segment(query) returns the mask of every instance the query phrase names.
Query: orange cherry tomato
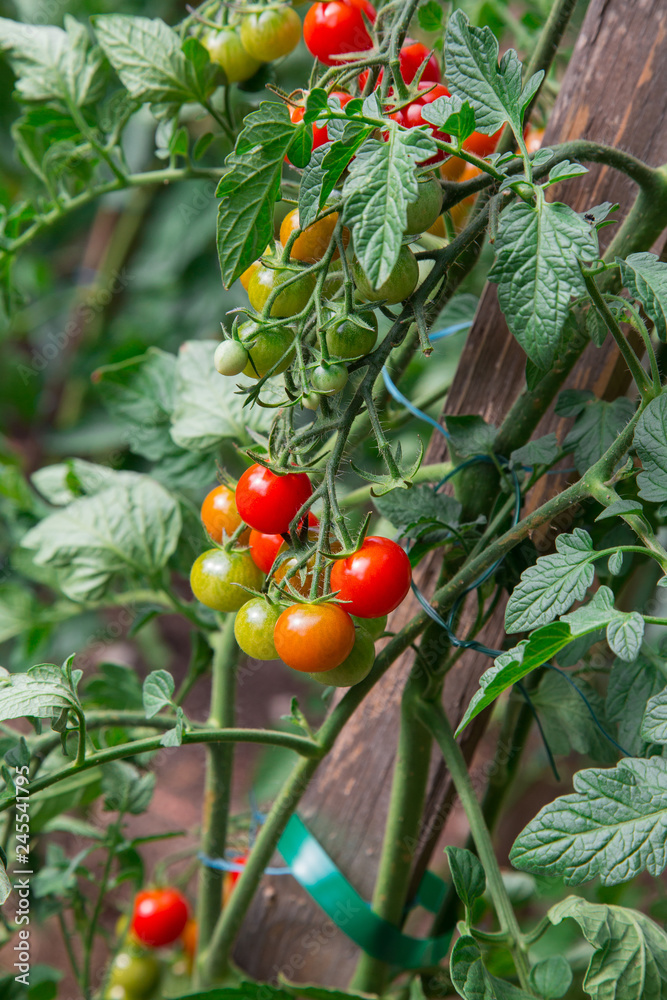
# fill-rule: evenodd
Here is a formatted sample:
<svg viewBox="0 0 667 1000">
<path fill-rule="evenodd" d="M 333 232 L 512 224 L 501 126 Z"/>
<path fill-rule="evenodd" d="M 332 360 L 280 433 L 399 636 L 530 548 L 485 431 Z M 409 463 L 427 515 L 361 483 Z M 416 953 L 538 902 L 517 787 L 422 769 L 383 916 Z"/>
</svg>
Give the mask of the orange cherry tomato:
<svg viewBox="0 0 667 1000">
<path fill-rule="evenodd" d="M 352 650 L 355 642 L 355 628 L 351 617 L 337 603 L 316 604 L 295 604 L 283 611 L 276 624 L 274 635 L 275 646 L 281 659 L 290 667 L 300 672 L 315 673 L 332 669 L 342 663 Z"/>
<path fill-rule="evenodd" d="M 476 194 L 472 194 L 449 209 L 456 230 L 459 231 L 464 227 L 465 222 L 477 196 Z M 458 181 L 462 183 L 480 175 L 482 171 L 478 168 L 471 164 L 467 164 L 465 169 Z"/>
<path fill-rule="evenodd" d="M 307 263 L 315 263 L 323 258 L 329 247 L 338 218 L 338 213 L 333 212 L 309 226 L 297 237 L 292 246 L 290 253 L 291 258 Z M 292 234 L 300 229 L 298 208 L 294 208 L 286 215 L 281 225 L 280 232 L 280 241 L 284 247 Z M 343 246 L 347 246 L 350 237 L 349 230 L 343 228 L 342 237 Z M 339 250 L 335 249 L 332 260 L 339 257 Z"/>
<path fill-rule="evenodd" d="M 201 520 L 207 532 L 214 541 L 220 544 L 223 540 L 223 530 L 228 539 L 243 522 L 237 510 L 234 492 L 225 485 L 219 485 L 209 492 L 205 498 L 201 508 Z M 250 528 L 242 532 L 238 540 L 238 545 L 247 545 L 250 537 Z"/>
<path fill-rule="evenodd" d="M 285 540 L 281 534 L 267 534 L 252 528 L 250 533 L 249 544 L 251 555 L 256 565 L 265 573 L 269 572 L 281 547 L 285 544 Z M 309 528 L 315 528 L 319 523 L 318 517 L 309 512 Z M 303 519 L 300 523 L 300 528 L 303 524 Z"/>
</svg>

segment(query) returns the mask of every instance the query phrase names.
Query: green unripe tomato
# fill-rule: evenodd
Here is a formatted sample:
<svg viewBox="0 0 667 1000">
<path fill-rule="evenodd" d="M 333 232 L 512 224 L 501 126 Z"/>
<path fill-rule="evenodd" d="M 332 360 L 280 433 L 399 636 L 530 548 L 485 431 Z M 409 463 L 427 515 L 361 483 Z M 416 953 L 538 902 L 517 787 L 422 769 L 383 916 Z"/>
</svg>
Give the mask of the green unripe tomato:
<svg viewBox="0 0 667 1000">
<path fill-rule="evenodd" d="M 385 300 L 388 304 L 397 304 L 408 298 L 416 287 L 419 277 L 419 269 L 417 261 L 410 249 L 406 246 L 402 246 L 395 266 L 386 281 L 378 289 L 373 289 L 365 275 L 359 263 L 355 260 L 352 267 L 355 284 L 361 297 L 371 301 Z"/>
<path fill-rule="evenodd" d="M 431 176 L 419 182 L 418 187 L 419 194 L 416 201 L 408 204 L 405 234 L 410 235 L 422 233 L 429 229 L 440 215 L 442 208 L 442 191 L 440 185 L 435 176 Z"/>
<path fill-rule="evenodd" d="M 320 394 L 316 392 L 310 392 L 303 395 L 301 399 L 301 405 L 308 410 L 316 411 L 320 405 Z"/>
<path fill-rule="evenodd" d="M 366 355 L 373 350 L 377 336 L 377 320 L 375 314 L 370 310 L 365 310 L 360 313 L 342 317 L 326 329 L 325 338 L 328 351 L 331 356 L 347 359 L 358 358 Z M 357 318 L 367 325 L 362 325 Z"/>
<path fill-rule="evenodd" d="M 332 395 L 341 390 L 347 382 L 348 378 L 347 368 L 343 364 L 335 363 L 333 364 L 321 363 L 314 368 L 311 376 L 311 380 L 313 387 L 317 392 L 328 395 Z"/>
<path fill-rule="evenodd" d="M 120 951 L 116 956 L 111 967 L 109 977 L 110 995 L 113 995 L 113 989 L 120 987 L 126 992 L 127 996 L 137 1000 L 141 1000 L 152 993 L 160 980 L 161 972 L 161 965 L 153 955 L 139 955 L 124 951 Z"/>
<path fill-rule="evenodd" d="M 301 20 L 291 7 L 285 6 L 277 9 L 271 8 L 249 14 L 242 21 L 240 30 L 241 40 L 246 51 L 254 58 L 264 62 L 270 62 L 288 54 L 297 46 L 301 37 Z"/>
<path fill-rule="evenodd" d="M 339 666 L 324 672 L 309 674 L 313 679 L 326 686 L 349 687 L 358 683 L 365 679 L 372 669 L 375 659 L 374 640 L 365 628 L 356 628 L 355 643 L 349 655 Z"/>
<path fill-rule="evenodd" d="M 235 636 L 239 646 L 250 657 L 260 660 L 273 660 L 279 658 L 274 643 L 273 635 L 276 622 L 284 608 L 277 604 L 270 604 L 262 598 L 252 598 L 243 605 L 237 613 L 234 625 Z"/>
<path fill-rule="evenodd" d="M 280 374 L 288 368 L 294 356 L 294 333 L 290 328 L 268 324 L 259 324 L 249 321 L 240 326 L 238 331 L 246 351 L 246 364 L 243 370 L 244 374 L 255 379 L 261 378 L 270 371 L 274 374 Z"/>
<path fill-rule="evenodd" d="M 315 277 L 311 273 L 296 277 L 285 289 L 278 294 L 271 307 L 271 316 L 282 318 L 292 316 L 304 309 L 315 287 Z M 248 288 L 248 295 L 252 306 L 257 312 L 261 313 L 270 295 L 275 288 L 294 278 L 296 273 L 293 269 L 281 268 L 271 269 L 260 265 L 252 276 Z"/>
<path fill-rule="evenodd" d="M 206 550 L 195 561 L 191 570 L 190 583 L 194 596 L 203 604 L 210 608 L 223 612 L 238 611 L 248 600 L 248 594 L 239 584 L 252 589 L 259 590 L 263 582 L 264 576 L 252 559 L 249 551 L 215 549 Z"/>
<path fill-rule="evenodd" d="M 374 641 L 385 631 L 388 616 L 385 615 L 377 618 L 364 619 L 352 616 L 356 626 L 361 627 L 367 631 Z"/>
<path fill-rule="evenodd" d="M 261 61 L 255 59 L 245 50 L 238 32 L 228 28 L 223 28 L 219 31 L 211 31 L 206 38 L 204 43 L 212 62 L 220 66 L 223 71 L 228 84 L 238 83 L 250 79 L 262 65 Z"/>
<path fill-rule="evenodd" d="M 249 354 L 242 344 L 234 340 L 224 340 L 217 347 L 214 354 L 214 365 L 216 369 L 220 374 L 228 376 L 234 376 L 240 374 L 245 368 L 248 363 Z"/>
</svg>

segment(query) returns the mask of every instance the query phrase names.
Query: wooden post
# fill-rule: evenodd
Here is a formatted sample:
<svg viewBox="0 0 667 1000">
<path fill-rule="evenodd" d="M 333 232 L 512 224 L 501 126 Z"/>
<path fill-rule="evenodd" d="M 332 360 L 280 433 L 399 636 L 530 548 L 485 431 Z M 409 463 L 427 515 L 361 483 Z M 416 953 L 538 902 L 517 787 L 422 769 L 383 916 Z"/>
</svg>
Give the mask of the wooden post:
<svg viewBox="0 0 667 1000">
<path fill-rule="evenodd" d="M 545 145 L 581 138 L 617 145 L 655 166 L 667 161 L 667 57 L 667 7 L 663 0 L 592 0 L 561 88 L 545 139 Z M 359 708 L 319 770 L 300 807 L 299 813 L 358 891 L 369 900 L 372 894 L 391 785 L 401 693 L 413 659 L 409 653 L 394 665 Z M 345 987 L 354 969 L 359 951 L 291 878 L 266 879 L 245 922 L 234 957 L 242 967 L 260 979 L 274 980 L 279 971 L 291 980 Z M 525 356 L 509 332 L 498 307 L 494 286 L 486 288 L 444 411 L 448 413 L 477 413 L 498 425 L 524 386 Z M 567 183 L 557 195 L 580 211 L 606 200 L 619 203 L 622 218 L 634 200 L 635 185 L 609 168 L 593 165 L 585 177 Z M 588 348 L 567 384 L 611 399 L 626 389 L 627 377 L 609 340 L 603 349 Z M 445 768 L 437 764 L 433 768 L 428 803 L 427 828 L 415 853 L 415 870 L 425 868 L 453 794 Z M 464 654 L 446 680 L 445 703 L 453 722 L 459 721 L 489 660 L 479 654 Z M 417 582 L 425 594 L 432 594 L 439 568 L 437 554 L 420 565 Z M 485 726 L 484 716 L 466 730 L 461 744 L 470 758 Z M 390 628 L 399 629 L 419 608 L 411 598 L 393 615 Z M 443 436 L 435 434 L 426 461 L 441 462 L 447 453 Z M 502 640 L 502 613 L 488 625 L 484 636 L 492 646 Z M 561 429 L 552 412 L 543 419 L 538 434 Z"/>
</svg>

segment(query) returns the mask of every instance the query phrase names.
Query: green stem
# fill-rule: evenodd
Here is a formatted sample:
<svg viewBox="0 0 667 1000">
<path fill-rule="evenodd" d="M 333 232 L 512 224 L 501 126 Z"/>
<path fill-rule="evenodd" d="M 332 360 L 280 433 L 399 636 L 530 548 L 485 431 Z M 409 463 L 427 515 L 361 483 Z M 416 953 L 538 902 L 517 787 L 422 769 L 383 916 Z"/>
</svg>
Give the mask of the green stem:
<svg viewBox="0 0 667 1000">
<path fill-rule="evenodd" d="M 116 821 L 109 829 L 109 842 L 107 854 L 92 915 L 88 923 L 84 943 L 83 968 L 81 982 L 82 993 L 87 1000 L 90 996 L 91 963 L 98 924 L 106 900 L 108 883 L 115 856 L 116 847 L 121 837 L 121 828 L 124 812 L 120 811 Z"/>
<path fill-rule="evenodd" d="M 418 714 L 439 745 L 460 800 L 464 808 L 480 860 L 484 868 L 490 893 L 502 932 L 508 935 L 519 980 L 523 989 L 532 994 L 529 982 L 529 969 L 527 953 L 521 931 L 504 884 L 491 839 L 461 750 L 455 739 L 448 718 L 440 705 L 422 701 L 417 706 Z"/>
<path fill-rule="evenodd" d="M 227 831 L 231 798 L 234 743 L 210 745 L 208 752 L 200 851 L 207 857 L 222 858 L 227 844 Z M 236 669 L 239 652 L 234 633 L 234 616 L 227 614 L 223 627 L 214 639 L 214 654 L 212 666 L 212 687 L 209 725 L 217 727 L 233 727 L 235 719 Z M 222 908 L 223 872 L 203 864 L 200 869 L 197 912 L 198 930 L 198 958 L 195 964 L 195 986 L 199 985 L 200 965 L 199 956 L 205 952 Z"/>
<path fill-rule="evenodd" d="M 667 552 L 660 542 L 651 528 L 641 515 L 629 513 L 619 515 L 628 525 L 640 539 L 659 564 L 664 574 L 667 574 Z M 592 476 L 589 478 L 590 495 L 606 507 L 622 499 L 613 487 Z M 630 546 L 630 551 L 635 548 Z M 617 547 L 621 549 L 626 547 Z"/>
<path fill-rule="evenodd" d="M 417 471 L 412 478 L 413 484 L 428 483 L 438 482 L 448 474 L 452 470 L 453 466 L 451 462 L 443 462 L 421 466 Z M 345 507 L 352 506 L 372 500 L 371 492 L 372 486 L 359 488 L 340 498 L 340 504 Z"/>
<path fill-rule="evenodd" d="M 415 713 L 415 704 L 424 688 L 424 675 L 420 665 L 410 675 L 402 696 L 400 731 L 388 813 L 371 910 L 396 927 L 401 926 L 409 888 L 414 851 L 412 846 L 417 842 L 423 811 L 428 779 L 432 741 L 428 732 L 418 720 Z M 362 952 L 350 985 L 351 989 L 365 993 L 382 994 L 386 987 L 390 970 L 387 963 Z"/>
</svg>

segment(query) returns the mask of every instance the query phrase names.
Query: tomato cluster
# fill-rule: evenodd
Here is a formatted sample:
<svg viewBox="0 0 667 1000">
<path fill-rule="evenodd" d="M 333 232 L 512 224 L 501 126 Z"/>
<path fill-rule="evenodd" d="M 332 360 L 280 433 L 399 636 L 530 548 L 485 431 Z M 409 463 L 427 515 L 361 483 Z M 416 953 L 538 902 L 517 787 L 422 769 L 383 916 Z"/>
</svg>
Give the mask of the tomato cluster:
<svg viewBox="0 0 667 1000">
<path fill-rule="evenodd" d="M 282 659 L 289 667 L 312 675 L 323 683 L 344 687 L 360 681 L 369 673 L 374 661 L 374 640 L 383 630 L 387 615 L 402 603 L 411 585 L 411 567 L 405 551 L 389 538 L 367 536 L 358 549 L 347 556 L 335 536 L 328 539 L 322 565 L 318 565 L 316 553 L 321 533 L 318 518 L 309 512 L 298 518 L 312 496 L 312 485 L 306 473 L 287 471 L 279 475 L 256 463 L 243 473 L 234 491 L 222 484 L 205 496 L 201 511 L 202 523 L 218 547 L 202 552 L 190 571 L 193 594 L 205 605 L 219 611 L 236 611 L 234 630 L 239 645 L 248 655 L 261 660 Z M 296 536 L 301 548 L 293 549 L 291 534 L 298 517 Z M 324 595 L 324 575 L 330 575 L 330 600 Z M 273 597 L 268 589 L 269 582 L 277 590 Z"/>
<path fill-rule="evenodd" d="M 203 40 L 211 61 L 220 67 L 225 85 L 243 83 L 254 77 L 264 63 L 271 62 L 292 52 L 301 39 L 301 25 L 299 17 L 290 5 L 282 5 L 235 15 L 225 24 L 216 29 L 211 29 Z"/>
</svg>

